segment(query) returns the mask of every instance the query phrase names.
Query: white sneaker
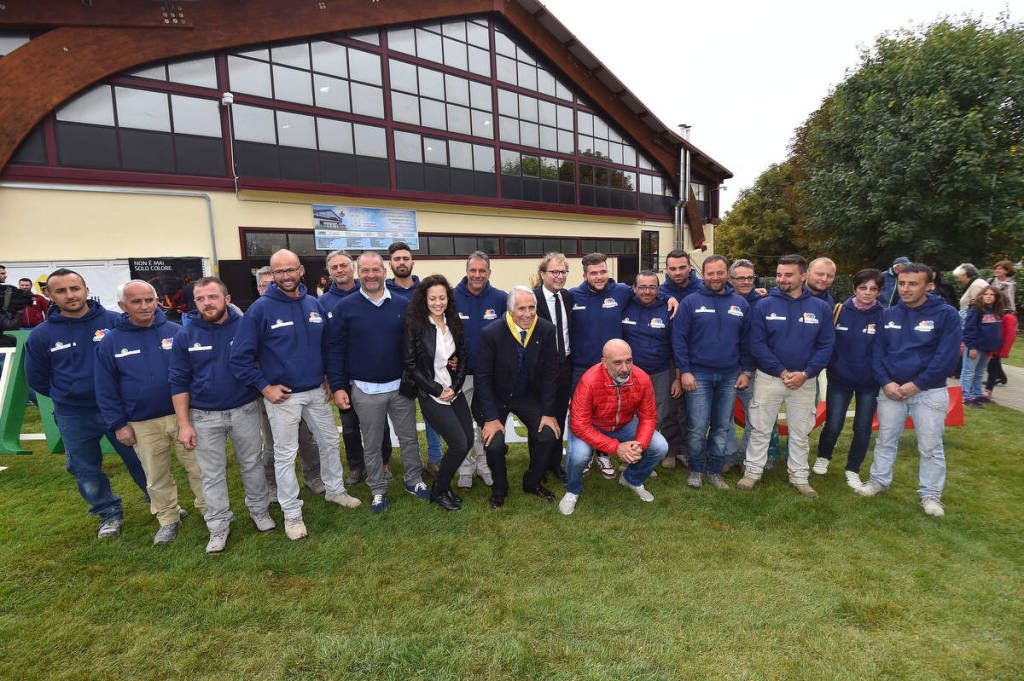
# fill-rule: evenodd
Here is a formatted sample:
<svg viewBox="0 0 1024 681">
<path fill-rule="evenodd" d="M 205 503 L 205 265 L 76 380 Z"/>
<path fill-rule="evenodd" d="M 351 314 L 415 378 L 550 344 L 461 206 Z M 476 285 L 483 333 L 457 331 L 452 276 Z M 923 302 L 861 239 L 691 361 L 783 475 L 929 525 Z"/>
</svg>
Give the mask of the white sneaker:
<svg viewBox="0 0 1024 681">
<path fill-rule="evenodd" d="M 851 471 L 845 471 L 846 482 L 851 489 L 856 490 L 863 486 L 864 483 L 861 480 L 858 473 Z"/>
<path fill-rule="evenodd" d="M 115 516 L 114 517 L 110 517 L 102 521 L 98 529 L 97 538 L 103 538 L 116 537 L 120 534 L 124 521 L 122 516 Z"/>
<path fill-rule="evenodd" d="M 205 550 L 207 554 L 213 554 L 220 553 L 224 551 L 229 534 L 231 528 L 227 528 L 223 532 L 211 533 L 208 543 Z"/>
<path fill-rule="evenodd" d="M 326 502 L 334 503 L 347 508 L 355 508 L 361 505 L 361 500 L 350 495 L 344 490 L 337 494 L 326 493 L 325 498 Z"/>
<path fill-rule="evenodd" d="M 574 511 L 579 496 L 580 495 L 566 492 L 565 494 L 559 503 L 559 511 L 564 515 L 571 515 Z"/>
<path fill-rule="evenodd" d="M 921 501 L 921 505 L 926 515 L 940 518 L 944 516 L 944 506 L 937 497 L 924 497 Z"/>
<path fill-rule="evenodd" d="M 813 473 L 823 475 L 827 472 L 828 467 L 830 463 L 830 459 L 822 457 L 818 457 L 815 462 L 812 469 Z"/>
<path fill-rule="evenodd" d="M 620 475 L 619 480 L 619 484 L 631 490 L 644 502 L 652 502 L 654 498 L 653 494 L 646 490 L 643 484 L 635 485 L 630 484 L 623 475 Z"/>
<path fill-rule="evenodd" d="M 285 518 L 284 524 L 286 536 L 292 541 L 296 541 L 309 536 L 305 525 L 301 517 L 296 518 Z"/>
<path fill-rule="evenodd" d="M 876 481 L 870 480 L 854 490 L 859 496 L 870 497 L 877 495 L 878 493 L 886 491 L 887 488 Z"/>
<path fill-rule="evenodd" d="M 613 479 L 616 474 L 615 470 L 610 461 L 610 457 L 607 455 L 598 455 L 596 458 L 602 476 L 607 479 Z"/>
<path fill-rule="evenodd" d="M 265 532 L 273 530 L 276 528 L 276 523 L 268 513 L 262 513 L 264 514 L 249 515 L 256 528 L 260 532 Z"/>
</svg>

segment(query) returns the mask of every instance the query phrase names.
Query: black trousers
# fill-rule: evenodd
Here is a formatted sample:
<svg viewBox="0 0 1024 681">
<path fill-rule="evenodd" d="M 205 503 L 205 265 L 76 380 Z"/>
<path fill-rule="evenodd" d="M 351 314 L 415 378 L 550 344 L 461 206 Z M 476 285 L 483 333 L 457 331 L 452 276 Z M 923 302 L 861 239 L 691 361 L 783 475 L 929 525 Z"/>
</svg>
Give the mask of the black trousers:
<svg viewBox="0 0 1024 681">
<path fill-rule="evenodd" d="M 572 380 L 573 374 L 573 365 L 567 360 L 560 361 L 556 378 L 554 407 L 556 419 L 563 437 L 566 433 L 565 429 L 567 418 L 567 410 L 572 394 L 573 384 Z M 557 472 L 561 467 L 561 443 L 557 442 L 558 446 L 553 452 L 548 463 L 548 469 Z"/>
<path fill-rule="evenodd" d="M 556 451 L 560 451 L 560 443 L 551 429 L 546 427 L 541 432 L 537 432 L 542 416 L 539 403 L 532 395 L 513 397 L 500 414 L 500 421 L 504 425 L 509 413 L 513 414 L 527 427 L 530 463 L 523 477 L 523 490 L 531 490 L 542 484 L 544 476 L 549 467 L 549 462 Z M 485 448 L 487 462 L 493 476 L 492 494 L 507 496 L 509 488 L 506 463 L 507 447 L 503 433 L 497 432 Z"/>
<path fill-rule="evenodd" d="M 346 458 L 349 470 L 361 469 L 365 470 L 364 455 L 359 420 L 354 408 L 339 410 L 342 427 L 342 439 L 344 443 Z M 382 445 L 382 460 L 384 465 L 388 465 L 392 452 L 392 447 L 390 435 L 390 428 L 385 428 Z"/>
<path fill-rule="evenodd" d="M 990 358 L 988 365 L 988 369 L 987 378 L 985 382 L 985 388 L 991 392 L 997 383 L 1001 382 L 1005 384 L 1007 380 L 1007 376 L 1001 365 L 1001 358 L 997 355 Z"/>
<path fill-rule="evenodd" d="M 474 442 L 473 423 L 468 403 L 461 390 L 450 406 L 441 404 L 429 397 L 419 396 L 420 408 L 425 420 L 429 421 L 431 425 L 445 443 L 446 449 L 439 464 L 439 471 L 435 479 L 436 488 L 441 490 L 450 489 L 451 480 L 467 455 Z"/>
</svg>

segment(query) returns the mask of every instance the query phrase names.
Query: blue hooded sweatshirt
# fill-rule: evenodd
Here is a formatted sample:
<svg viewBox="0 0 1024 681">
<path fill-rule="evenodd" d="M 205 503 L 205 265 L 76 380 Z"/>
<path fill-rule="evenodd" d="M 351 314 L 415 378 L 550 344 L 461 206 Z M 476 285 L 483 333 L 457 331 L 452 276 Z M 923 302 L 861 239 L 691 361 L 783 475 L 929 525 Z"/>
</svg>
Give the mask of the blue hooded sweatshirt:
<svg viewBox="0 0 1024 681">
<path fill-rule="evenodd" d="M 828 379 L 862 391 L 870 391 L 878 389 L 872 368 L 872 347 L 880 332 L 883 308 L 877 301 L 870 309 L 862 311 L 857 309 L 854 303 L 855 298 L 851 297 L 844 302 L 838 320 L 835 324 L 835 345 L 828 367 Z"/>
<path fill-rule="evenodd" d="M 688 284 L 684 287 L 679 286 L 667 278 L 660 286 L 660 292 L 670 297 L 674 298 L 680 303 L 688 296 L 696 292 L 697 289 L 696 284 L 701 281 L 697 275 L 695 269 L 690 269 L 688 276 Z"/>
<path fill-rule="evenodd" d="M 902 300 L 883 312 L 881 329 L 872 349 L 872 360 L 876 381 L 881 386 L 894 382 L 901 385 L 912 381 L 920 391 L 946 386 L 946 377 L 952 373 L 958 361 L 962 334 L 959 313 L 939 296 L 928 293 L 924 302 L 916 308 L 907 307 Z"/>
<path fill-rule="evenodd" d="M 992 352 L 1000 349 L 1003 345 L 1002 334 L 1002 319 L 991 306 L 987 306 L 983 314 L 973 304 L 968 308 L 963 328 L 963 342 L 967 350 L 975 349 L 983 353 Z"/>
<path fill-rule="evenodd" d="M 190 397 L 190 407 L 208 411 L 228 410 L 247 404 L 257 398 L 258 394 L 250 387 L 238 381 L 231 372 L 229 364 L 231 347 L 242 320 L 242 315 L 229 305 L 227 309 L 228 318 L 222 324 L 208 323 L 197 313 L 189 314 L 189 325 L 183 328 L 176 334 L 172 350 L 169 371 L 169 380 L 172 395 L 187 393 Z"/>
<path fill-rule="evenodd" d="M 625 307 L 633 297 L 633 289 L 625 284 L 620 284 L 609 278 L 605 288 L 599 292 L 592 290 L 586 281 L 571 290 L 573 295 L 571 348 L 573 364 L 578 367 L 590 367 L 601 361 L 603 346 L 608 340 L 622 338 L 622 318 Z"/>
<path fill-rule="evenodd" d="M 814 377 L 827 365 L 831 357 L 834 344 L 833 311 L 826 303 L 811 294 L 807 288 L 803 286 L 800 296 L 795 299 L 777 287 L 770 290 L 768 296 L 758 303 L 752 315 L 750 347 L 756 365 L 760 370 L 773 376 L 780 377 L 783 371 L 805 371 L 809 377 Z"/>
<path fill-rule="evenodd" d="M 752 365 L 749 347 L 751 314 L 750 305 L 727 283 L 721 293 L 711 292 L 703 282 L 698 282 L 695 295 L 689 296 L 681 303 L 674 320 L 672 337 L 673 353 L 677 369 L 683 374 L 696 370 L 717 371 L 743 368 L 749 372 Z"/>
<path fill-rule="evenodd" d="M 454 290 L 456 308 L 463 324 L 468 350 L 468 360 L 467 373 L 473 374 L 480 334 L 483 328 L 504 315 L 507 309 L 507 294 L 487 283 L 479 295 L 474 295 L 469 289 L 467 276 L 463 278 Z"/>
<path fill-rule="evenodd" d="M 33 390 L 51 398 L 58 413 L 91 412 L 97 409 L 94 381 L 95 350 L 101 340 L 118 322 L 120 315 L 106 309 L 96 301 L 89 300 L 87 313 L 81 318 L 64 317 L 55 305 L 51 305 L 46 321 L 32 330 L 26 343 L 25 366 L 27 380 Z"/>
<path fill-rule="evenodd" d="M 622 337 L 632 348 L 634 364 L 650 374 L 660 373 L 671 368 L 671 336 L 672 324 L 667 306 L 669 297 L 660 293 L 651 306 L 645 306 L 635 294 L 625 308 L 622 319 Z"/>
<path fill-rule="evenodd" d="M 399 294 L 408 299 L 411 299 L 412 295 L 419 284 L 420 280 L 418 276 L 412 274 L 413 286 L 406 288 L 401 286 L 396 283 L 394 278 L 389 278 L 385 280 L 385 284 L 389 291 Z"/>
<path fill-rule="evenodd" d="M 811 295 L 825 302 L 828 306 L 834 310 L 835 304 L 834 300 L 830 293 L 828 289 L 819 293 L 812 292 Z"/>
<path fill-rule="evenodd" d="M 308 391 L 321 385 L 325 375 L 324 359 L 327 339 L 325 315 L 317 299 L 306 294 L 306 286 L 299 284 L 300 297 L 289 297 L 272 282 L 263 296 L 256 300 L 242 318 L 230 352 L 230 366 L 232 373 L 238 381 L 258 391 L 270 385 L 285 385 L 293 392 Z"/>
<path fill-rule="evenodd" d="M 317 299 L 329 319 L 331 318 L 334 311 L 341 302 L 343 300 L 349 296 L 360 291 L 361 285 L 359 281 L 355 279 L 354 286 L 348 290 L 339 290 L 333 282 L 323 294 Z"/>
<path fill-rule="evenodd" d="M 405 314 L 410 299 L 390 291 L 378 307 L 363 294 L 347 296 L 335 309 L 328 328 L 329 342 L 327 349 L 327 374 L 331 391 L 349 390 L 351 381 L 355 380 L 373 383 L 388 383 L 401 379 L 404 367 L 402 341 Z"/>
<path fill-rule="evenodd" d="M 114 326 L 97 345 L 94 381 L 97 405 L 108 428 L 116 431 L 131 421 L 142 421 L 174 414 L 168 377 L 168 369 L 175 336 L 182 327 L 167 320 L 163 312 L 157 308 L 152 326 L 140 327 L 131 323 L 127 314 L 122 314 Z"/>
</svg>

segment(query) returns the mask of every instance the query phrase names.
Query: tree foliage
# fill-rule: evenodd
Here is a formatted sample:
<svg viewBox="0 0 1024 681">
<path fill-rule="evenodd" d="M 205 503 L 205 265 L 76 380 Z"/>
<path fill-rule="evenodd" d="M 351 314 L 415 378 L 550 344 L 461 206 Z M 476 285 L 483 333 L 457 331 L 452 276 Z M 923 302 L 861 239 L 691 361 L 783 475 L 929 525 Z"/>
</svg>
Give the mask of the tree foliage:
<svg viewBox="0 0 1024 681">
<path fill-rule="evenodd" d="M 946 267 L 968 260 L 981 264 L 997 257 L 1018 257 L 1024 244 L 1024 40 L 1024 25 L 983 26 L 973 18 L 955 22 L 946 19 L 918 32 L 902 31 L 881 36 L 862 56 L 862 62 L 797 132 L 792 149 L 799 208 L 811 227 L 804 233 L 812 249 L 832 254 L 848 265 L 887 263 L 900 254 Z"/>
</svg>

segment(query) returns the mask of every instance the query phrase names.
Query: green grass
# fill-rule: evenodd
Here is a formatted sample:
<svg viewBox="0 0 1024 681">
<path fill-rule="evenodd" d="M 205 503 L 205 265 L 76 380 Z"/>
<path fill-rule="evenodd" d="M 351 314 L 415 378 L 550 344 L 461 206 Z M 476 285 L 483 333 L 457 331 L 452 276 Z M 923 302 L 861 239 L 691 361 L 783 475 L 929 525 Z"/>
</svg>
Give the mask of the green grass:
<svg viewBox="0 0 1024 681">
<path fill-rule="evenodd" d="M 207 533 L 197 513 L 185 520 L 179 541 L 160 550 L 150 545 L 157 524 L 116 456 L 107 460 L 114 488 L 126 501 L 126 527 L 120 539 L 101 542 L 62 460 L 33 442 L 34 455 L 0 457 L 0 545 L 0 679 L 60 679 L 630 679 L 901 679 L 1021 679 L 1020 652 L 1024 647 L 1024 533 L 1019 412 L 996 406 L 968 414 L 969 426 L 947 430 L 947 518 L 927 518 L 916 504 L 917 459 L 912 432 L 904 436 L 892 491 L 864 500 L 846 489 L 838 460 L 828 476 L 813 480 L 822 497 L 805 500 L 786 485 L 784 472 L 772 473 L 751 493 L 688 490 L 684 470 L 663 471 L 648 484 L 657 500 L 644 505 L 616 483 L 590 473 L 575 515 L 563 518 L 552 505 L 520 493 L 515 483 L 526 462 L 521 444 L 512 450 L 513 492 L 504 510 L 487 510 L 487 490 L 477 482 L 460 513 L 445 513 L 413 498 L 393 482 L 388 513 L 372 516 L 365 485 L 352 490 L 365 501 L 356 511 L 331 506 L 303 492 L 309 539 L 291 544 L 280 530 L 260 536 L 245 517 L 237 469 L 229 476 L 237 519 L 225 554 L 205 556 Z M 29 420 L 25 431 L 39 431 L 38 420 Z"/>
</svg>

